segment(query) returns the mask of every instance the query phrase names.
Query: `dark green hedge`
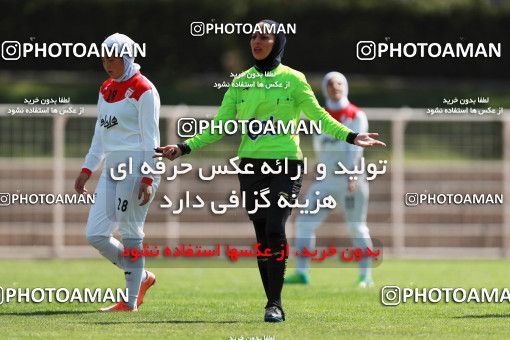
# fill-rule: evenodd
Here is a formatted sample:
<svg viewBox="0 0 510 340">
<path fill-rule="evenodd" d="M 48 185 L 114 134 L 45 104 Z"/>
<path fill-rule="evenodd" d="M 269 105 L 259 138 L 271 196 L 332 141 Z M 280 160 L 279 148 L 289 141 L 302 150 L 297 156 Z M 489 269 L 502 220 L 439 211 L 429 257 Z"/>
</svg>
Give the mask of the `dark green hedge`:
<svg viewBox="0 0 510 340">
<path fill-rule="evenodd" d="M 130 35 L 137 41 L 147 43 L 147 57 L 143 62 L 144 71 L 160 82 L 171 83 L 188 75 L 225 71 L 222 58 L 228 50 L 239 54 L 243 67 L 251 64 L 247 36 L 220 35 L 192 38 L 189 24 L 194 21 L 241 22 L 256 22 L 263 17 L 297 24 L 297 34 L 289 37 L 284 63 L 306 72 L 320 72 L 331 69 L 339 69 L 350 74 L 354 73 L 417 76 L 442 76 L 480 78 L 507 78 L 510 74 L 510 62 L 508 56 L 508 38 L 510 34 L 510 11 L 507 2 L 494 0 L 444 0 L 420 1 L 416 0 L 300 1 L 282 0 L 278 1 L 262 0 L 251 1 L 227 0 L 180 1 L 175 0 L 139 1 L 42 1 L 38 0 L 18 1 L 2 0 L 0 4 L 2 19 L 0 23 L 0 36 L 5 40 L 29 41 L 31 37 L 37 42 L 101 42 L 109 33 L 120 32 Z M 384 59 L 372 62 L 357 61 L 355 47 L 359 40 L 383 41 L 386 37 L 395 42 L 503 42 L 503 57 L 495 60 L 413 60 Z M 100 69 L 97 59 L 52 59 L 48 58 L 21 62 L 0 62 L 1 70 L 34 70 L 49 69 L 90 71 Z"/>
</svg>

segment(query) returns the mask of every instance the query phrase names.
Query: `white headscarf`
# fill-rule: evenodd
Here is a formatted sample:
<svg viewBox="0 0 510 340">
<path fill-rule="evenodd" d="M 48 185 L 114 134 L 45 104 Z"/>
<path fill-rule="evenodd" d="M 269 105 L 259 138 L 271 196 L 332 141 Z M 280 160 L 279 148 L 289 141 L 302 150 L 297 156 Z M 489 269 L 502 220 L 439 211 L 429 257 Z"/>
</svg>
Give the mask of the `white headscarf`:
<svg viewBox="0 0 510 340">
<path fill-rule="evenodd" d="M 140 69 L 140 65 L 134 62 L 134 56 L 131 56 L 125 53 L 122 57 L 124 64 L 124 71 L 120 78 L 113 79 L 118 82 L 125 81 L 129 79 L 137 73 Z M 132 39 L 127 36 L 123 34 L 115 33 L 106 38 L 103 43 L 110 49 L 112 45 L 117 45 L 117 50 L 120 54 L 124 45 L 127 44 L 132 46 L 136 43 Z"/>
<path fill-rule="evenodd" d="M 338 72 L 333 71 L 326 74 L 323 79 L 322 84 L 322 91 L 325 98 L 326 103 L 326 107 L 332 110 L 338 110 L 344 108 L 349 104 L 348 95 L 348 82 L 345 76 Z M 339 101 L 334 101 L 329 98 L 327 88 L 328 84 L 331 79 L 335 79 L 344 85 L 344 89 L 342 97 Z"/>
</svg>

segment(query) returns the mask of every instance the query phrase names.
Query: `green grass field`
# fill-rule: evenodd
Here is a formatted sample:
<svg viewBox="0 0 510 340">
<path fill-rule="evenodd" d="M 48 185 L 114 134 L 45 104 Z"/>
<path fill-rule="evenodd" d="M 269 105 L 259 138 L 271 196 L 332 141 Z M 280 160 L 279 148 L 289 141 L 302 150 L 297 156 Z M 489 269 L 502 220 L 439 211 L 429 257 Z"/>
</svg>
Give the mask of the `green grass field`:
<svg viewBox="0 0 510 340">
<path fill-rule="evenodd" d="M 385 285 L 398 285 L 402 287 L 496 287 L 501 288 L 510 286 L 509 261 L 437 261 L 385 260 L 374 272 L 376 288 L 362 291 L 353 286 L 357 276 L 356 269 L 315 269 L 312 273 L 312 283 L 308 286 L 288 286 L 284 288 L 284 305 L 288 320 L 280 324 L 269 324 L 262 321 L 265 301 L 257 270 L 253 268 L 233 269 L 217 268 L 213 269 L 193 268 L 153 268 L 159 280 L 148 294 L 138 313 L 123 313 L 101 314 L 93 312 L 102 304 L 18 304 L 12 303 L 0 305 L 0 338 L 26 338 L 30 337 L 55 338 L 215 338 L 222 339 L 273 336 L 277 339 L 339 338 L 366 337 L 405 338 L 423 337 L 434 338 L 508 338 L 510 334 L 510 304 L 442 303 L 413 304 L 409 303 L 394 307 L 383 306 L 380 302 L 380 288 Z M 120 270 L 104 260 L 1 260 L 0 265 L 0 287 L 25 287 L 112 288 L 123 287 L 123 276 Z"/>
</svg>

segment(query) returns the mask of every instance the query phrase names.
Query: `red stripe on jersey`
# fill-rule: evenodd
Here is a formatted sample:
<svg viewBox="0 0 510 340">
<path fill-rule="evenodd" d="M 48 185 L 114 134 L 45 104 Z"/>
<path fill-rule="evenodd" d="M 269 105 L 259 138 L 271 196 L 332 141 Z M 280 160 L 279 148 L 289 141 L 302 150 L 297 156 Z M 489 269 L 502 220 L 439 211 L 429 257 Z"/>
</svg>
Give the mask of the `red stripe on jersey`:
<svg viewBox="0 0 510 340">
<path fill-rule="evenodd" d="M 86 168 L 82 168 L 81 172 L 84 173 L 88 174 L 89 178 L 92 174 L 92 171 L 90 169 Z"/>
<path fill-rule="evenodd" d="M 100 87 L 100 91 L 103 96 L 104 100 L 109 103 L 114 103 L 122 100 L 126 98 L 132 98 L 138 101 L 142 94 L 151 89 L 150 85 L 141 74 L 139 71 L 134 76 L 127 80 L 122 82 L 117 82 L 110 78 L 105 81 Z"/>
<path fill-rule="evenodd" d="M 141 182 L 146 184 L 150 186 L 152 185 L 153 181 L 153 179 L 147 177 L 143 177 L 141 181 Z"/>
<path fill-rule="evenodd" d="M 360 108 L 351 103 L 349 103 L 346 107 L 339 110 L 333 110 L 326 108 L 326 111 L 334 118 L 338 121 L 341 121 L 345 119 L 351 119 L 351 120 L 355 118 L 358 111 L 360 111 Z"/>
</svg>

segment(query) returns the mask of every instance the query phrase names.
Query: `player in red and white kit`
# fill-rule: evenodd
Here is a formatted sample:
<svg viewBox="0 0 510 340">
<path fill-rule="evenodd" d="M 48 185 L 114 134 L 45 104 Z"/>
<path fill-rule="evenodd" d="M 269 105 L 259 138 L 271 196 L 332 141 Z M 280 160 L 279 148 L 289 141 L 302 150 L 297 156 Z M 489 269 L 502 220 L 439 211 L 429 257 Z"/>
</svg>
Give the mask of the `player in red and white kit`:
<svg viewBox="0 0 510 340">
<path fill-rule="evenodd" d="M 99 169 L 104 159 L 105 165 L 96 188 L 96 200 L 89 213 L 86 231 L 87 240 L 105 257 L 124 271 L 128 293 L 128 299 L 126 303 L 122 301 L 110 307 L 98 310 L 103 312 L 124 311 L 137 311 L 137 307 L 142 303 L 145 292 L 155 283 L 155 274 L 144 270 L 144 257 L 132 262 L 129 257 L 121 256 L 125 247 L 130 250 L 137 247 L 141 252 L 144 235 L 143 228 L 148 209 L 160 182 L 160 176 L 141 175 L 141 166 L 145 161 L 154 169 L 153 151 L 160 143 L 159 123 L 160 103 L 159 95 L 154 85 L 139 72 L 140 66 L 134 62 L 133 55 L 124 54 L 120 57 L 102 57 L 104 70 L 111 76 L 101 85 L 98 102 L 98 116 L 91 145 L 80 174 L 75 183 L 75 190 L 79 193 L 87 192 L 85 184 L 93 172 Z M 116 33 L 107 38 L 103 43 L 109 47 L 117 45 L 117 52 L 126 50 L 123 45 L 134 46 L 134 41 L 125 35 Z M 120 180 L 116 170 L 112 176 L 111 169 L 117 170 L 119 163 L 132 164 L 132 171 Z M 113 232 L 119 228 L 122 243 L 112 236 Z"/>
<path fill-rule="evenodd" d="M 307 192 L 307 199 L 314 204 L 328 195 L 332 195 L 338 203 L 338 207 L 343 215 L 354 246 L 364 249 L 373 246 L 366 220 L 367 216 L 369 196 L 369 187 L 365 173 L 354 180 L 348 175 L 336 175 L 329 171 L 324 179 L 315 181 Z M 326 109 L 332 117 L 354 131 L 368 132 L 368 123 L 366 115 L 363 111 L 348 100 L 348 82 L 344 75 L 338 72 L 329 72 L 323 79 L 322 88 L 326 103 Z M 352 169 L 358 165 L 363 155 L 363 148 L 355 145 L 340 142 L 328 135 L 323 134 L 314 136 L 314 148 L 320 164 L 325 164 L 327 169 L 337 169 L 339 161 L 348 169 Z M 331 211 L 327 209 L 320 209 L 317 214 L 303 215 L 298 215 L 296 219 L 296 249 L 313 249 L 315 245 L 315 230 L 324 222 Z M 297 256 L 297 271 L 285 278 L 285 284 L 306 284 L 310 282 L 309 270 L 310 258 Z M 357 285 L 362 288 L 373 287 L 373 283 L 371 267 L 372 263 L 370 259 L 364 259 L 359 262 L 359 277 Z M 316 210 L 316 204 L 309 209 Z"/>
</svg>

